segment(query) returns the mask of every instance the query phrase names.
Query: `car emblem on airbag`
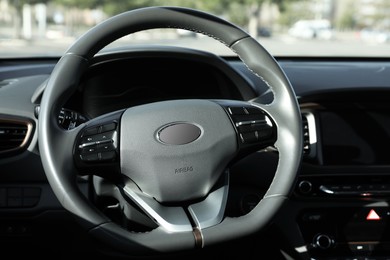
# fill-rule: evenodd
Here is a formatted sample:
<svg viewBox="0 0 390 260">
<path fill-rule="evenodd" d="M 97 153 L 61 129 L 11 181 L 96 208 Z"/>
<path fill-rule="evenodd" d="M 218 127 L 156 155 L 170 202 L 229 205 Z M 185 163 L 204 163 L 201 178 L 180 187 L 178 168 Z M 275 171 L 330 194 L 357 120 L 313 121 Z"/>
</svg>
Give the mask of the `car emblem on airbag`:
<svg viewBox="0 0 390 260">
<path fill-rule="evenodd" d="M 157 136 L 158 140 L 165 144 L 176 145 L 181 145 L 190 143 L 196 140 L 200 137 L 201 133 L 201 129 L 197 126 L 193 124 L 189 123 L 171 123 L 171 124 L 163 126 L 158 132 Z"/>
</svg>

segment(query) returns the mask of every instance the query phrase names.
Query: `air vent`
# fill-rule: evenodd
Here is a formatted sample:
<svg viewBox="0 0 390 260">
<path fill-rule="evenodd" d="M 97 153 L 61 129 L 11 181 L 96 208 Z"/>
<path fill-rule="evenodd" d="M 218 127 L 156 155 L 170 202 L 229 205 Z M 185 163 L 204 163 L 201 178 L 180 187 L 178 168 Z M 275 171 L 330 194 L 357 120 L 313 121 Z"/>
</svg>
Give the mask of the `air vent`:
<svg viewBox="0 0 390 260">
<path fill-rule="evenodd" d="M 27 148 L 28 143 L 29 143 L 32 130 L 32 124 L 30 121 L 18 118 L 0 117 L 0 158 L 14 155 L 23 151 Z"/>
<path fill-rule="evenodd" d="M 303 134 L 303 149 L 304 155 L 306 155 L 310 154 L 310 141 L 309 128 L 308 121 L 306 116 L 302 115 Z"/>
<path fill-rule="evenodd" d="M 315 122 L 315 118 L 313 113 L 309 112 L 303 112 L 302 114 L 303 138 L 303 152 L 305 157 L 314 158 L 316 157 L 316 149 L 317 139 Z"/>
</svg>

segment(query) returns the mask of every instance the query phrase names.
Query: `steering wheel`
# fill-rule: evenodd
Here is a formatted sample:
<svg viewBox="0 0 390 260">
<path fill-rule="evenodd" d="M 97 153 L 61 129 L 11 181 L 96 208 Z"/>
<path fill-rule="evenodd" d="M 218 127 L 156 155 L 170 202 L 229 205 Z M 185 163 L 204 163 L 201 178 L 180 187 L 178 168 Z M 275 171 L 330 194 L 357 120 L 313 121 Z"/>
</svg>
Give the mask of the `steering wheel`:
<svg viewBox="0 0 390 260">
<path fill-rule="evenodd" d="M 79 219 L 92 236 L 124 252 L 138 254 L 150 254 L 199 248 L 249 235 L 267 225 L 278 210 L 288 198 L 294 185 L 302 154 L 302 131 L 300 110 L 295 94 L 288 79 L 276 60 L 253 38 L 237 26 L 205 12 L 180 7 L 151 7 L 129 11 L 113 17 L 99 24 L 87 32 L 70 47 L 55 66 L 43 94 L 39 118 L 39 145 L 41 158 L 49 183 L 62 206 Z M 223 43 L 236 53 L 251 71 L 262 79 L 273 90 L 274 98 L 270 104 L 262 104 L 259 98 L 250 101 L 230 100 L 206 100 L 196 99 L 163 101 L 129 108 L 99 116 L 71 130 L 64 130 L 58 125 L 57 118 L 66 101 L 76 89 L 81 78 L 95 54 L 111 42 L 131 33 L 154 28 L 177 28 L 189 30 L 207 35 Z M 224 215 L 229 187 L 229 165 L 240 157 L 273 145 L 278 151 L 279 157 L 275 175 L 269 188 L 259 203 L 247 214 L 237 217 L 229 217 Z M 76 180 L 78 175 L 95 175 L 93 182 L 99 193 L 115 197 L 127 218 L 151 228 L 146 232 L 134 232 L 116 223 L 93 204 L 80 190 Z"/>
</svg>

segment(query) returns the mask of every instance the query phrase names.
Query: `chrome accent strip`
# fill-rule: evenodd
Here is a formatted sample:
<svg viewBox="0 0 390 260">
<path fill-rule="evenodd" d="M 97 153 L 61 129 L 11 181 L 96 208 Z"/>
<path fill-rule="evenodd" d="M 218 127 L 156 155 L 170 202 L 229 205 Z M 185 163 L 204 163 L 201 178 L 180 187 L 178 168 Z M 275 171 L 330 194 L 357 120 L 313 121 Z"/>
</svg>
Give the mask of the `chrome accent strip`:
<svg viewBox="0 0 390 260">
<path fill-rule="evenodd" d="M 329 189 L 325 186 L 321 185 L 319 188 L 321 191 L 327 194 L 332 194 L 332 195 L 336 193 L 334 191 Z"/>
<path fill-rule="evenodd" d="M 262 124 L 269 125 L 267 121 L 265 120 L 252 120 L 250 121 L 240 121 L 236 123 L 236 127 L 242 126 L 245 125 L 258 124 Z"/>
<path fill-rule="evenodd" d="M 189 212 L 193 219 L 197 227 L 201 230 L 218 224 L 222 221 L 227 201 L 229 185 L 229 175 L 225 173 L 225 179 L 223 185 L 208 195 L 206 199 L 198 203 L 189 206 L 188 208 Z"/>
<path fill-rule="evenodd" d="M 135 191 L 138 189 L 134 183 L 127 182 L 125 187 L 123 189 L 126 195 L 135 203 L 153 220 L 159 225 L 165 229 L 171 232 L 192 232 L 193 228 L 183 208 L 179 207 L 170 207 L 164 206 L 159 203 L 151 197 L 141 192 Z"/>
<path fill-rule="evenodd" d="M 307 157 L 313 158 L 316 156 L 317 152 L 317 143 L 318 141 L 317 136 L 317 132 L 315 116 L 311 111 L 306 110 L 302 110 L 302 116 L 306 118 L 307 120 L 309 137 L 310 153 L 306 155 L 309 156 Z"/>
</svg>

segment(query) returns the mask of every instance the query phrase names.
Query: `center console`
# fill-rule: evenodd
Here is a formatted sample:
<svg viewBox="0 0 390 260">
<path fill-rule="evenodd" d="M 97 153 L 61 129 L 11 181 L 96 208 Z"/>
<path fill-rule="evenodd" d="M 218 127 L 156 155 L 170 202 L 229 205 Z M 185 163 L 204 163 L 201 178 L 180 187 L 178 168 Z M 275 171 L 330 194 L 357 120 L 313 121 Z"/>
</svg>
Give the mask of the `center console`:
<svg viewBox="0 0 390 260">
<path fill-rule="evenodd" d="M 306 255 L 308 259 L 390 259 L 390 155 L 389 151 L 390 143 L 390 105 L 384 102 L 358 102 L 323 102 L 319 104 L 312 103 L 302 109 L 304 133 L 304 158 L 301 171 L 294 191 L 291 208 L 287 209 L 282 221 L 287 221 L 287 214 L 291 216 L 296 228 L 288 230 L 290 243 L 294 244 L 295 254 Z"/>
<path fill-rule="evenodd" d="M 382 175 L 370 176 L 362 175 L 357 177 L 348 175 L 328 176 L 307 176 L 300 178 L 296 186 L 294 200 L 301 204 L 300 210 L 296 212 L 296 221 L 308 252 L 312 259 L 360 259 L 356 257 L 365 257 L 361 259 L 381 259 L 390 255 L 390 209 L 388 202 L 390 180 L 389 176 Z"/>
</svg>

